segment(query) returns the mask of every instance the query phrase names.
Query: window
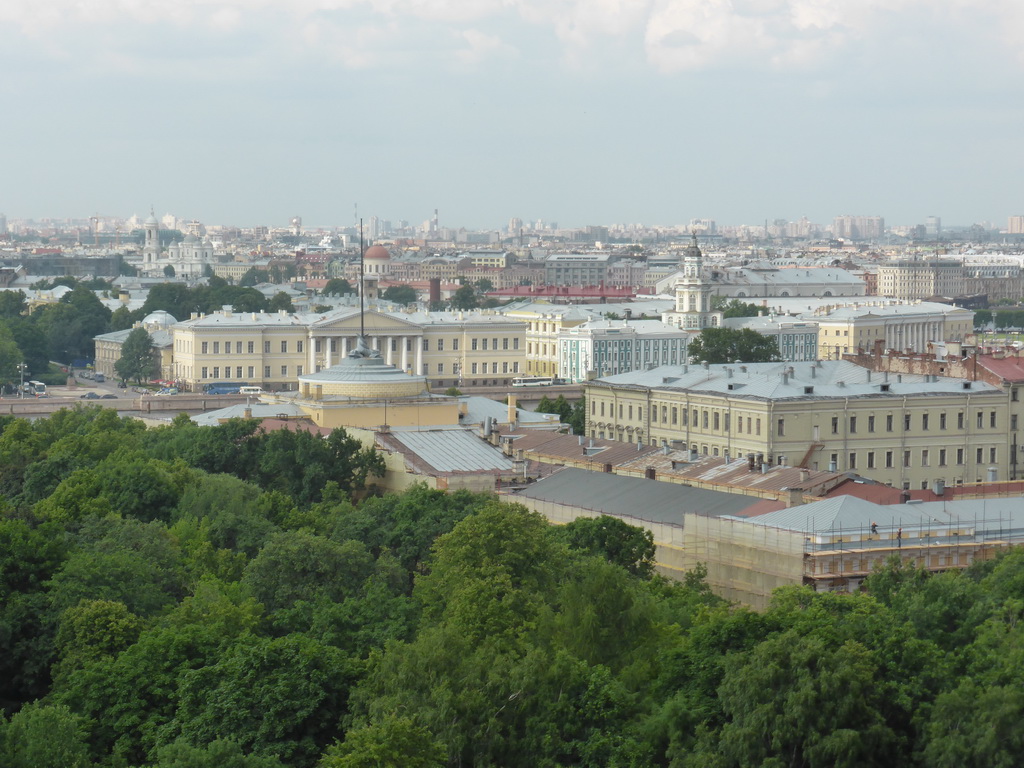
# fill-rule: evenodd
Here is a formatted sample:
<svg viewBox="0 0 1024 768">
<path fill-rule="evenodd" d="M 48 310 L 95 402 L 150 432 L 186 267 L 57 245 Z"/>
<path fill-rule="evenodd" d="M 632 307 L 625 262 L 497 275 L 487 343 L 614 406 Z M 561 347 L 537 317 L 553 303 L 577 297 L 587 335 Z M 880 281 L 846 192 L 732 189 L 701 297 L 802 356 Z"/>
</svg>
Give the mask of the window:
<svg viewBox="0 0 1024 768">
<path fill-rule="evenodd" d="M 471 374 L 473 375 L 477 375 L 478 371 L 478 363 L 474 362 L 472 363 L 471 364 Z"/>
<path fill-rule="evenodd" d="M 287 340 L 282 340 L 280 343 L 280 349 L 281 353 L 287 353 L 288 349 L 288 344 Z"/>
<path fill-rule="evenodd" d="M 957 448 L 957 457 L 956 461 L 957 465 L 964 465 L 964 448 Z"/>
<path fill-rule="evenodd" d="M 508 373 L 509 371 L 509 365 L 508 361 L 503 361 L 502 364 L 502 372 L 504 373 Z"/>
<path fill-rule="evenodd" d="M 849 461 L 848 466 L 849 469 L 856 469 L 857 465 L 857 455 L 855 452 L 851 452 L 848 457 Z"/>
<path fill-rule="evenodd" d="M 872 451 L 868 451 L 866 458 L 866 464 L 867 468 L 871 469 L 875 469 L 875 453 Z"/>
<path fill-rule="evenodd" d="M 857 417 L 852 415 L 849 419 L 849 431 L 851 434 L 855 434 L 857 430 Z"/>
<path fill-rule="evenodd" d="M 785 435 L 785 422 L 783 418 L 779 418 L 777 424 L 777 435 L 781 437 Z"/>
<path fill-rule="evenodd" d="M 894 460 L 893 451 L 889 450 L 890 451 L 886 451 L 885 458 L 885 468 L 893 468 L 894 464 Z"/>
<path fill-rule="evenodd" d="M 705 431 L 709 428 L 709 414 L 707 410 L 702 410 L 702 426 Z"/>
<path fill-rule="evenodd" d="M 518 361 L 514 361 L 513 364 L 513 373 L 519 373 L 520 371 L 520 364 Z"/>
<path fill-rule="evenodd" d="M 491 366 L 493 374 L 497 374 L 498 370 L 498 364 L 495 360 L 495 362 L 492 362 Z"/>
<path fill-rule="evenodd" d="M 867 426 L 869 434 L 875 431 L 875 415 L 870 415 L 867 419 Z"/>
<path fill-rule="evenodd" d="M 965 425 L 965 418 L 963 412 L 959 412 L 957 422 L 957 428 L 963 430 Z"/>
<path fill-rule="evenodd" d="M 911 467 L 911 451 L 905 450 L 903 453 L 903 467 Z"/>
<path fill-rule="evenodd" d="M 713 415 L 713 429 L 717 431 L 720 429 L 720 413 L 716 411 Z"/>
<path fill-rule="evenodd" d="M 980 464 L 983 462 L 983 448 L 976 448 L 976 462 Z M 216 374 L 216 368 L 215 370 L 215 376 Z"/>
<path fill-rule="evenodd" d="M 444 372 L 444 363 L 437 363 L 437 373 L 439 374 L 443 374 Z"/>
<path fill-rule="evenodd" d="M 947 457 L 947 449 L 939 449 L 938 462 L 939 466 L 945 466 Z"/>
<path fill-rule="evenodd" d="M 892 432 L 894 427 L 894 418 L 892 414 L 886 416 L 886 432 Z"/>
<path fill-rule="evenodd" d="M 422 350 L 425 351 L 429 351 L 429 341 L 427 338 L 423 338 L 422 341 Z"/>
<path fill-rule="evenodd" d="M 303 340 L 298 340 L 296 343 L 296 349 L 297 353 L 303 353 L 304 351 L 304 345 Z"/>
<path fill-rule="evenodd" d="M 730 429 L 730 414 L 726 413 L 724 416 L 724 431 L 729 433 Z"/>
<path fill-rule="evenodd" d="M 303 367 L 302 365 L 298 365 L 296 369 L 296 375 L 298 376 L 302 376 L 303 374 Z"/>
<path fill-rule="evenodd" d="M 252 379 L 253 378 L 255 377 L 255 367 L 253 366 L 249 366 L 248 369 L 248 378 Z"/>
<path fill-rule="evenodd" d="M 737 432 L 742 434 L 743 430 L 743 417 L 738 415 L 737 420 Z"/>
<path fill-rule="evenodd" d="M 831 422 L 831 428 L 832 434 L 838 434 L 838 429 L 839 421 L 838 417 L 832 417 Z"/>
<path fill-rule="evenodd" d="M 989 450 L 989 463 L 997 463 L 997 448 L 991 447 Z"/>
<path fill-rule="evenodd" d="M 269 365 L 265 365 L 267 366 L 264 366 L 264 378 L 268 380 L 271 376 L 271 368 Z"/>
<path fill-rule="evenodd" d="M 631 420 L 633 419 L 633 406 L 629 404 L 628 409 L 628 419 Z"/>
<path fill-rule="evenodd" d="M 508 337 L 504 337 L 502 340 L 502 349 L 504 350 L 508 350 L 509 348 L 509 341 Z"/>
<path fill-rule="evenodd" d="M 444 339 L 440 337 L 437 341 L 437 351 L 440 351 L 439 352 L 444 350 Z"/>
<path fill-rule="evenodd" d="M 226 355 L 230 355 L 231 353 L 231 342 L 229 341 L 225 341 L 224 344 L 224 354 Z"/>
<path fill-rule="evenodd" d="M 976 426 L 979 430 L 983 428 L 983 420 L 984 414 L 979 410 L 976 414 Z"/>
<path fill-rule="evenodd" d="M 945 412 L 942 412 L 939 417 L 939 429 L 944 431 L 947 427 L 947 416 Z"/>
<path fill-rule="evenodd" d="M 600 414 L 602 417 L 605 416 L 605 403 L 602 401 L 600 405 Z"/>
<path fill-rule="evenodd" d="M 220 369 L 218 366 L 214 366 L 213 369 L 213 378 L 220 378 Z"/>
<path fill-rule="evenodd" d="M 208 369 L 205 365 L 201 369 L 201 378 L 204 379 L 208 378 Z"/>
<path fill-rule="evenodd" d="M 997 414 L 996 411 L 991 411 L 990 414 L 989 426 L 994 429 L 997 425 L 996 418 Z"/>
<path fill-rule="evenodd" d="M 236 371 L 236 378 L 242 378 L 242 366 L 237 366 Z"/>
<path fill-rule="evenodd" d="M 264 354 L 269 354 L 271 351 L 271 343 L 269 340 L 265 340 L 264 343 L 263 348 Z"/>
<path fill-rule="evenodd" d="M 907 412 L 904 416 L 904 423 L 903 427 L 904 431 L 909 431 L 911 428 L 911 414 Z"/>
<path fill-rule="evenodd" d="M 454 338 L 453 340 L 452 338 L 452 350 L 454 351 L 458 351 L 459 349 L 459 340 L 458 338 Z"/>
<path fill-rule="evenodd" d="M 288 374 L 288 366 L 286 365 L 282 365 L 281 368 L 281 376 L 285 378 Z"/>
<path fill-rule="evenodd" d="M 761 420 L 759 417 L 756 421 L 756 435 L 759 436 L 761 435 Z"/>
<path fill-rule="evenodd" d="M 495 338 L 492 341 L 492 349 L 497 351 L 498 347 L 498 340 L 499 339 Z"/>
<path fill-rule="evenodd" d="M 488 340 L 489 339 L 486 338 L 482 339 L 482 350 L 486 351 L 487 349 L 488 351 Z"/>
<path fill-rule="evenodd" d="M 220 351 L 220 342 L 213 342 L 213 353 L 217 355 Z"/>
<path fill-rule="evenodd" d="M 621 419 L 623 418 L 623 405 L 620 403 L 618 406 L 618 418 Z"/>
<path fill-rule="evenodd" d="M 209 346 L 208 342 L 205 341 L 201 343 L 201 353 L 203 354 L 207 354 L 208 352 L 208 346 Z"/>
<path fill-rule="evenodd" d="M 925 412 L 922 416 L 922 430 L 926 432 L 929 428 L 929 414 Z"/>
<path fill-rule="evenodd" d="M 520 346 L 520 341 L 518 337 L 514 337 L 513 340 L 513 350 L 519 350 Z"/>
<path fill-rule="evenodd" d="M 478 339 L 474 338 L 472 339 L 471 340 L 471 350 L 475 352 L 478 348 Z"/>
</svg>

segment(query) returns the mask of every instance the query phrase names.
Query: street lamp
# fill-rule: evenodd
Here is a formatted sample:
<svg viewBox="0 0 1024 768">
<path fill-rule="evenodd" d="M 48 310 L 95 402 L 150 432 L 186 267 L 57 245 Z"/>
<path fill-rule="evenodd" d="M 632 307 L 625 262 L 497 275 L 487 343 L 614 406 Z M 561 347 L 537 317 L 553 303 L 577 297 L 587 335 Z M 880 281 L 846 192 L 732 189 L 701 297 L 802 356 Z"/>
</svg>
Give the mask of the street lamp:
<svg viewBox="0 0 1024 768">
<path fill-rule="evenodd" d="M 20 373 L 20 377 L 21 381 L 19 389 L 19 398 L 24 398 L 24 381 L 25 375 L 27 371 L 26 363 L 22 362 L 17 364 L 17 367 Z"/>
</svg>

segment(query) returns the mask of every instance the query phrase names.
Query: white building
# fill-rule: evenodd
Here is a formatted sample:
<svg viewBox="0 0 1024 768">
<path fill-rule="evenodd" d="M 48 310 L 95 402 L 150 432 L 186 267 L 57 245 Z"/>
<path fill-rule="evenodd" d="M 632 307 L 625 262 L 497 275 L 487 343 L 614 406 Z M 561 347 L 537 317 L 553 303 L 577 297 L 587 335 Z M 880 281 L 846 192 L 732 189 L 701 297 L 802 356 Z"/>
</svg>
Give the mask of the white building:
<svg viewBox="0 0 1024 768">
<path fill-rule="evenodd" d="M 144 277 L 164 277 L 168 266 L 174 269 L 174 277 L 197 278 L 204 276 L 207 266 L 214 264 L 213 245 L 207 238 L 201 239 L 191 232 L 179 243 L 171 243 L 166 250 L 162 250 L 159 241 L 159 232 L 160 224 L 152 212 L 144 225 L 144 239 L 143 256 L 140 272 Z"/>
</svg>

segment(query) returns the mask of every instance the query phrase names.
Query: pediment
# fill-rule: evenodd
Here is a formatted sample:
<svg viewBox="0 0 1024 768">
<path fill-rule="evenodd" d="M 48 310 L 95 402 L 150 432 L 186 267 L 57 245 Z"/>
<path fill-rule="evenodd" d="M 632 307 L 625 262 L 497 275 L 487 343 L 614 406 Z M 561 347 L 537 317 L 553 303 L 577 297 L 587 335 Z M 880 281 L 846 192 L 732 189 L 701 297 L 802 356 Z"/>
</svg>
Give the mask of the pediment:
<svg viewBox="0 0 1024 768">
<path fill-rule="evenodd" d="M 422 331 L 421 326 L 390 314 L 382 313 L 375 310 L 366 310 L 363 322 L 367 336 L 391 332 L 404 332 L 409 333 Z M 337 331 L 341 335 L 358 333 L 360 326 L 360 312 L 356 309 L 347 310 L 327 315 L 310 324 L 311 331 L 318 332 L 324 332 Z"/>
</svg>

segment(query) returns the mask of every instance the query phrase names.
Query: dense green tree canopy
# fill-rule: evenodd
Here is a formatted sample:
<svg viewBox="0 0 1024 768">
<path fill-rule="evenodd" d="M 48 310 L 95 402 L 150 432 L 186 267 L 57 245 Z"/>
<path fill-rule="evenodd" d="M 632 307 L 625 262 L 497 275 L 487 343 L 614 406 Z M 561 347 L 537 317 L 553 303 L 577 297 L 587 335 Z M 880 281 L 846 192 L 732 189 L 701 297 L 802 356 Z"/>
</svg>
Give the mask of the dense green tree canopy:
<svg viewBox="0 0 1024 768">
<path fill-rule="evenodd" d="M 713 328 L 704 328 L 698 337 L 690 342 L 688 352 L 691 361 L 700 361 L 715 364 L 729 363 L 738 361 L 747 363 L 760 362 L 771 362 L 780 360 L 777 341 L 773 338 L 749 329 Z"/>
<path fill-rule="evenodd" d="M 124 381 L 134 381 L 138 384 L 148 381 L 156 375 L 158 369 L 157 362 L 154 356 L 154 345 L 152 337 L 146 329 L 140 326 L 130 331 L 121 347 L 121 355 L 114 365 L 115 372 Z"/>
<path fill-rule="evenodd" d="M 417 300 L 417 294 L 413 287 L 406 285 L 394 285 L 388 287 L 382 294 L 382 299 L 400 304 L 406 305 L 415 303 Z"/>
</svg>

